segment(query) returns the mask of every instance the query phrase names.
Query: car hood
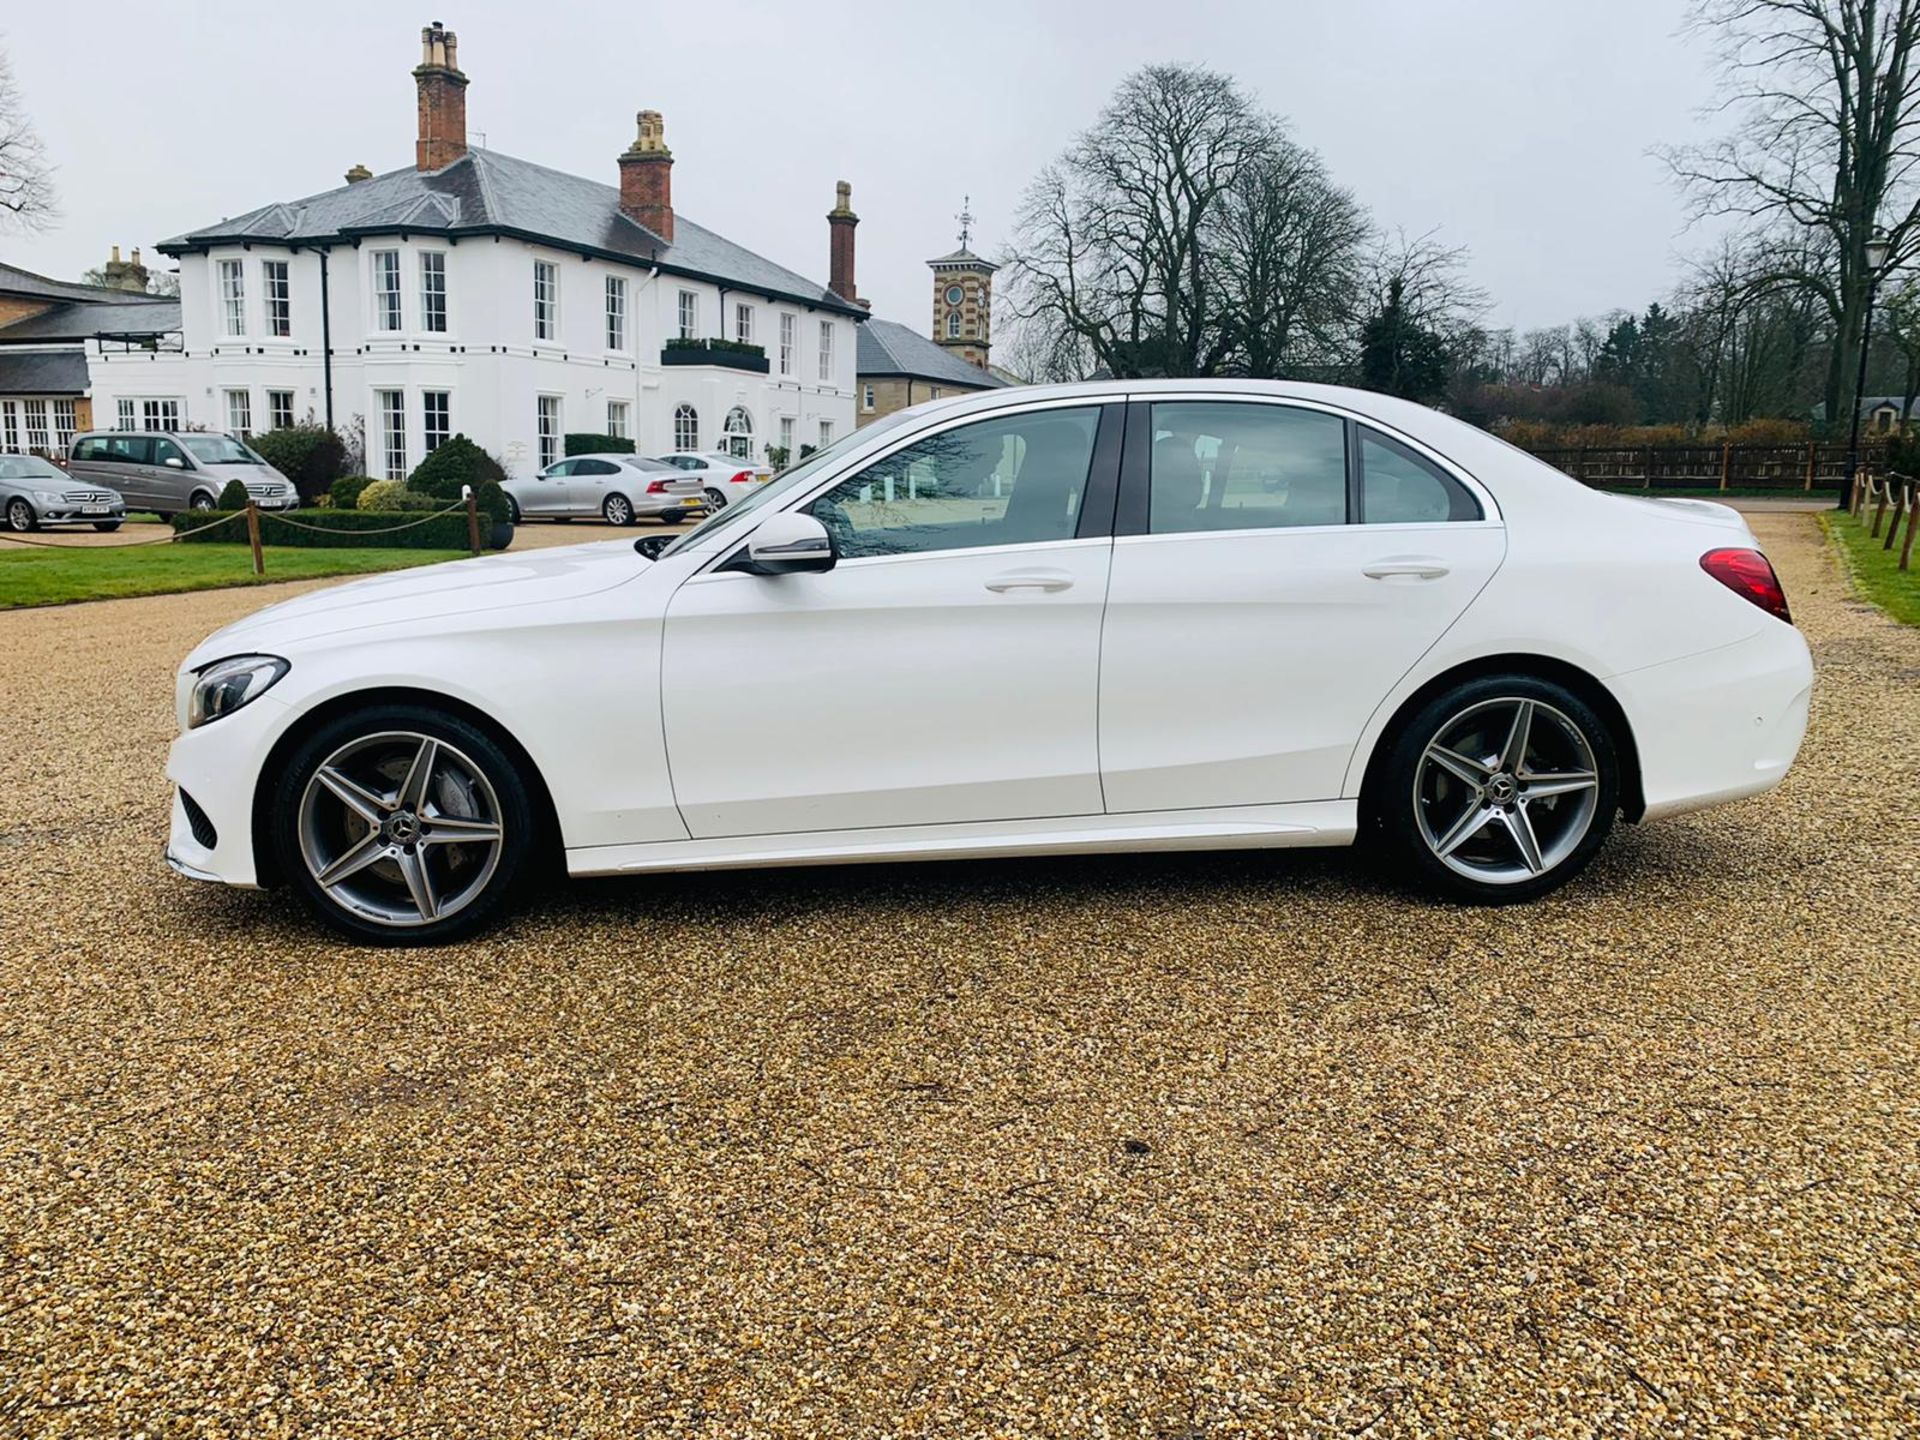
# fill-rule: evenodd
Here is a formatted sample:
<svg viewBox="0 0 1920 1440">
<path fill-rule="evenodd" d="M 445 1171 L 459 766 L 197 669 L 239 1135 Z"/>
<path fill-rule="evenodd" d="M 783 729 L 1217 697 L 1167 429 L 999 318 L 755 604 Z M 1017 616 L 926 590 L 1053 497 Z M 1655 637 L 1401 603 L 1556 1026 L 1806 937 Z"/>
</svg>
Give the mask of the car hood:
<svg viewBox="0 0 1920 1440">
<path fill-rule="evenodd" d="M 276 482 L 289 485 L 293 482 L 271 465 L 248 462 L 196 462 L 200 469 L 210 473 L 253 483 L 269 483 Z"/>
<path fill-rule="evenodd" d="M 184 668 L 195 668 L 226 656 L 244 653 L 283 653 L 306 640 L 387 626 L 430 632 L 441 619 L 495 609 L 577 600 L 627 582 L 651 571 L 652 563 L 636 553 L 628 539 L 435 564 L 354 581 L 272 605 L 207 637 L 186 659 Z"/>
</svg>

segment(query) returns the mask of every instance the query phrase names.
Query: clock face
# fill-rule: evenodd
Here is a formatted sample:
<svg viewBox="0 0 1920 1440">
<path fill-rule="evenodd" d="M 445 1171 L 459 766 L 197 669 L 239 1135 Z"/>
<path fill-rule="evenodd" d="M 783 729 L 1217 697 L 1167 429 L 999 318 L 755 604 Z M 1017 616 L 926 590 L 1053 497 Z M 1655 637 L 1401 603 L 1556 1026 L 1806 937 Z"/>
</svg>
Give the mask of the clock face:
<svg viewBox="0 0 1920 1440">
<path fill-rule="evenodd" d="M 958 306 L 964 301 L 965 292 L 962 286 L 955 284 L 948 287 L 945 293 L 946 302 L 951 306 Z"/>
</svg>

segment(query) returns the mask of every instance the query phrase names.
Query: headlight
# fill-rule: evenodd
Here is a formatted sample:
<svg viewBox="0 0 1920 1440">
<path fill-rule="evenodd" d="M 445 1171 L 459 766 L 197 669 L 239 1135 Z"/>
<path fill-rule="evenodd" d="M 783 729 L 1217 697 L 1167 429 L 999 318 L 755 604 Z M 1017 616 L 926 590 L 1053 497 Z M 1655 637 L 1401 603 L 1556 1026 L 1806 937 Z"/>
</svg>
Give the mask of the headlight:
<svg viewBox="0 0 1920 1440">
<path fill-rule="evenodd" d="M 63 503 L 63 497 L 60 492 L 37 491 L 33 492 L 36 499 L 43 505 L 54 506 Z"/>
<path fill-rule="evenodd" d="M 199 671 L 189 700 L 188 729 L 196 728 L 241 708 L 277 683 L 290 670 L 289 662 L 279 657 L 263 655 L 243 655 L 215 662 Z"/>
</svg>

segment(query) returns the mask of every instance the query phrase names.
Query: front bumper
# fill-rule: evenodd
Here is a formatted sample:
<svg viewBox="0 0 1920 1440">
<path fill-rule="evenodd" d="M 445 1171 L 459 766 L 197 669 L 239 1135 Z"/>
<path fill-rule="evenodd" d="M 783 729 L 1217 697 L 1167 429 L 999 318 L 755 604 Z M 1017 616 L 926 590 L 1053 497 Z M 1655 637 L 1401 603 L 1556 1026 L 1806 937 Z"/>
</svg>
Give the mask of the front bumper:
<svg viewBox="0 0 1920 1440">
<path fill-rule="evenodd" d="M 181 732 L 171 744 L 165 775 L 177 788 L 173 797 L 166 861 L 178 872 L 191 878 L 256 889 L 260 883 L 253 833 L 254 791 L 266 758 L 293 715 L 271 692 L 232 713 L 196 729 Z M 197 837 L 180 795 L 181 790 L 192 796 L 215 835 L 210 846 Z"/>
<path fill-rule="evenodd" d="M 1780 784 L 1795 759 L 1806 732 L 1814 671 L 1806 641 L 1794 627 L 1769 620 L 1760 632 L 1733 645 L 1611 677 L 1608 684 L 1625 711 L 1639 752 L 1645 820 L 1675 815 L 1760 794 Z"/>
<path fill-rule="evenodd" d="M 124 522 L 126 513 L 123 506 L 114 506 L 101 513 L 85 513 L 77 506 L 59 506 L 42 510 L 37 514 L 38 523 L 44 526 L 57 525 L 83 525 Z"/>
</svg>

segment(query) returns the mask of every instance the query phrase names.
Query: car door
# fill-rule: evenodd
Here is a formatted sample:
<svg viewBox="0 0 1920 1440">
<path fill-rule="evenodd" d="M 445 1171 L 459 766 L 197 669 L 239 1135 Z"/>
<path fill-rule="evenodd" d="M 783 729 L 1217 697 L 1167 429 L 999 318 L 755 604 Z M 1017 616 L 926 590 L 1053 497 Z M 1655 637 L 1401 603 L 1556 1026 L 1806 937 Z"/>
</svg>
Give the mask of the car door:
<svg viewBox="0 0 1920 1440">
<path fill-rule="evenodd" d="M 1505 535 L 1488 498 L 1403 441 L 1325 408 L 1239 399 L 1136 402 L 1132 407 L 1101 661 L 1100 745 L 1106 807 L 1116 813 L 1338 799 L 1356 739 L 1374 709 L 1483 588 L 1504 557 Z"/>
<path fill-rule="evenodd" d="M 164 513 L 176 513 L 189 509 L 195 489 L 208 491 L 217 502 L 219 487 L 197 473 L 182 447 L 166 436 L 148 437 L 149 449 L 146 462 L 141 468 L 143 476 L 153 494 L 155 504 Z"/>
<path fill-rule="evenodd" d="M 682 584 L 668 606 L 662 661 L 663 710 L 675 796 L 691 835 L 701 838 L 1099 814 L 1097 716 L 1099 631 L 1110 558 L 1113 484 L 1124 417 L 1120 406 L 1080 402 L 954 422 L 898 446 L 806 505 L 836 539 L 837 564 L 828 572 L 764 577 L 716 567 Z"/>
<path fill-rule="evenodd" d="M 536 473 L 530 486 L 526 487 L 526 500 L 521 506 L 523 514 L 553 517 L 573 513 L 571 507 L 571 476 L 577 461 L 565 458 Z"/>
<path fill-rule="evenodd" d="M 575 460 L 569 484 L 570 504 L 575 513 L 583 515 L 598 515 L 607 496 L 616 486 L 615 478 L 619 473 L 619 467 L 610 461 L 588 458 Z"/>
<path fill-rule="evenodd" d="M 88 453 L 75 468 L 87 478 L 119 491 L 130 509 L 162 509 L 148 466 L 151 455 L 151 437 L 136 434 L 114 433 L 90 438 L 84 444 Z"/>
</svg>

